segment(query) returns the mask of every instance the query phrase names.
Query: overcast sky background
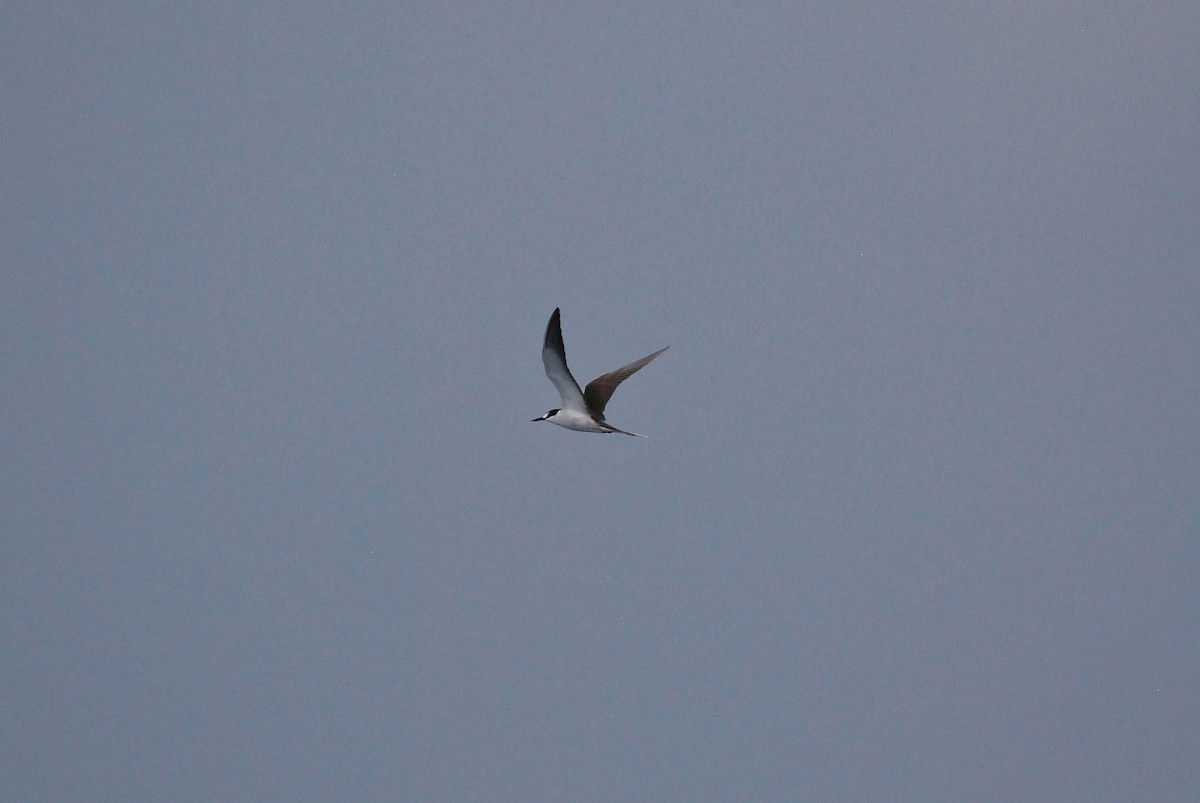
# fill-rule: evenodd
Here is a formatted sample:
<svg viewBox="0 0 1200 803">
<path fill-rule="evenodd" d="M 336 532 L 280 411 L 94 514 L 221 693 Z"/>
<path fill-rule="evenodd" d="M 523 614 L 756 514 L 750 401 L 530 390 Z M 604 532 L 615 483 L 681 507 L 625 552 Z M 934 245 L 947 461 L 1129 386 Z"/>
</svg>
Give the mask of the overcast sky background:
<svg viewBox="0 0 1200 803">
<path fill-rule="evenodd" d="M 1067 2 L 690 4 L 667 12 L 630 4 L 10 4 L 2 14 L 2 234 L 0 778 L 12 800 L 1197 800 L 1200 781 L 1200 4 Z M 670 350 L 623 385 L 607 409 L 610 421 L 649 438 L 587 435 L 528 420 L 560 404 L 538 357 L 546 320 L 557 305 L 579 382 L 669 345 Z"/>
</svg>

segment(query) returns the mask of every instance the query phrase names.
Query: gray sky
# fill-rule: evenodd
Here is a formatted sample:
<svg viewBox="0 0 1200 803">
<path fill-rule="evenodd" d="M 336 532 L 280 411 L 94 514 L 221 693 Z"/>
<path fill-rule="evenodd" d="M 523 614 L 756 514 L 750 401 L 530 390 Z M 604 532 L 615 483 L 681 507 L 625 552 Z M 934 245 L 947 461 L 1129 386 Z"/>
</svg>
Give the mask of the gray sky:
<svg viewBox="0 0 1200 803">
<path fill-rule="evenodd" d="M 425 4 L 18 4 L 2 13 L 3 337 L 0 778 L 17 800 L 1196 800 L 1200 786 L 1200 12 L 1195 2 L 891 4 L 693 4 L 677 10 L 529 3 L 434 9 Z M 543 328 L 558 305 L 573 370 L 582 382 L 669 344 L 670 350 L 620 388 L 607 415 L 648 440 L 580 434 L 528 420 L 559 404 L 538 359 Z"/>
</svg>

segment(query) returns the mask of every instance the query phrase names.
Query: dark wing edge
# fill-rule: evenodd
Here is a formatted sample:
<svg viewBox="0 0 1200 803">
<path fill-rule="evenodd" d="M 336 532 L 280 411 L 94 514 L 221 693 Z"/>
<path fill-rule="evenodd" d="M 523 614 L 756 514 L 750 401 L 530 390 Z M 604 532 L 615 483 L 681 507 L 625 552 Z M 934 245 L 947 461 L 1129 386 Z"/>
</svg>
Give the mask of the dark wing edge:
<svg viewBox="0 0 1200 803">
<path fill-rule="evenodd" d="M 543 348 L 554 347 L 563 357 L 565 362 L 565 350 L 561 331 L 560 308 L 556 307 L 549 319 L 544 337 Z"/>
</svg>

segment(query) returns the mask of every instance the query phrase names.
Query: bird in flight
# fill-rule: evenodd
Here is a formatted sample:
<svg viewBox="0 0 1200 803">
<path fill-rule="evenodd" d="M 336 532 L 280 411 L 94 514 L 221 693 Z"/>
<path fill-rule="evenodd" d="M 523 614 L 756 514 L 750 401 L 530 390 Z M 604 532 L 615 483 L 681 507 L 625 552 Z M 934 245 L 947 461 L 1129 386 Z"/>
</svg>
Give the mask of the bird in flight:
<svg viewBox="0 0 1200 803">
<path fill-rule="evenodd" d="M 548 412 L 532 421 L 549 421 L 562 427 L 578 431 L 605 434 L 615 432 L 637 437 L 644 436 L 622 430 L 605 421 L 604 412 L 606 405 L 620 383 L 648 364 L 664 351 L 666 347 L 637 361 L 593 379 L 582 392 L 567 365 L 560 321 L 560 311 L 557 307 L 550 317 L 545 334 L 542 356 L 546 374 L 560 394 L 562 407 Z"/>
</svg>

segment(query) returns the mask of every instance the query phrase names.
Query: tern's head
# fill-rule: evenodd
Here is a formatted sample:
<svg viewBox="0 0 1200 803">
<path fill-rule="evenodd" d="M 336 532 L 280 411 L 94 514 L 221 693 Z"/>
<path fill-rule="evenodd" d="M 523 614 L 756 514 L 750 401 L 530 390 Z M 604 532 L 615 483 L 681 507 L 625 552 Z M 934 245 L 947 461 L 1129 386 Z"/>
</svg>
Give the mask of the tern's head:
<svg viewBox="0 0 1200 803">
<path fill-rule="evenodd" d="M 537 418 L 531 420 L 532 422 L 543 421 L 548 420 L 554 417 L 559 411 L 559 409 L 552 409 L 543 415 Z"/>
</svg>

